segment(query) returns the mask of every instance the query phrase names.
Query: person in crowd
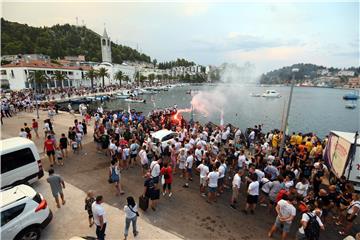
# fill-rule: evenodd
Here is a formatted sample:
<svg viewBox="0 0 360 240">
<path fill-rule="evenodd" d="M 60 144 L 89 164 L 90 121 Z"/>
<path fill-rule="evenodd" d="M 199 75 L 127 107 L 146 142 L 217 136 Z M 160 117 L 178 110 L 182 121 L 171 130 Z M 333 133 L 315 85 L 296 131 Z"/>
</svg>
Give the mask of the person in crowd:
<svg viewBox="0 0 360 240">
<path fill-rule="evenodd" d="M 89 227 L 92 227 L 94 224 L 94 219 L 92 209 L 92 205 L 95 201 L 94 192 L 93 190 L 89 190 L 87 193 L 85 200 L 85 209 L 87 212 L 88 213 L 88 217 Z"/>
<path fill-rule="evenodd" d="M 153 211 L 156 211 L 157 201 L 158 197 L 157 194 L 157 190 L 155 187 L 155 185 L 150 173 L 149 172 L 145 174 L 144 189 L 143 196 L 148 198 L 149 200 L 150 198 L 150 206 Z"/>
<path fill-rule="evenodd" d="M 173 178 L 172 169 L 172 168 L 166 161 L 164 164 L 163 162 L 163 166 L 161 169 L 161 175 L 162 175 L 164 179 L 163 190 L 163 196 L 167 195 L 166 194 L 166 189 L 168 192 L 168 196 L 171 197 L 172 195 L 172 190 L 171 192 Z"/>
<path fill-rule="evenodd" d="M 114 184 L 116 191 L 116 196 L 122 195 L 125 193 L 122 189 L 121 184 L 121 178 L 119 162 L 115 160 L 111 160 L 111 164 L 109 168 L 109 182 Z"/>
<path fill-rule="evenodd" d="M 271 228 L 268 234 L 268 237 L 271 238 L 276 231 L 277 229 L 281 229 L 282 227 L 282 232 L 281 239 L 283 240 L 287 239 L 288 234 L 290 231 L 290 229 L 292 222 L 296 215 L 296 209 L 293 204 L 295 203 L 295 198 L 294 194 L 289 196 L 285 195 L 277 204 L 275 210 L 276 208 L 277 215 L 276 220 L 274 224 Z"/>
<path fill-rule="evenodd" d="M 105 240 L 105 233 L 107 224 L 106 213 L 104 208 L 102 204 L 103 202 L 103 196 L 99 195 L 98 195 L 93 203 L 91 207 L 94 219 L 94 222 L 96 226 L 96 235 L 98 240 Z"/>
<path fill-rule="evenodd" d="M 56 204 L 56 205 L 59 209 L 61 206 L 60 207 L 59 194 L 62 201 L 62 204 L 65 205 L 65 201 L 63 191 L 64 188 L 65 190 L 65 183 L 60 175 L 56 174 L 53 168 L 50 168 L 48 172 L 49 174 L 49 178 L 48 176 L 47 181 L 50 185 L 52 194 L 55 200 Z"/>
<path fill-rule="evenodd" d="M 38 130 L 39 126 L 37 121 L 34 119 L 32 119 L 32 129 L 35 133 L 36 137 L 39 138 Z"/>
<path fill-rule="evenodd" d="M 205 159 L 203 159 L 201 164 L 196 168 L 199 173 L 200 177 L 200 194 L 204 197 L 206 197 L 205 191 L 207 180 L 207 176 L 209 172 L 208 162 L 207 164 L 205 161 Z"/>
<path fill-rule="evenodd" d="M 53 139 L 52 141 L 50 134 L 48 137 L 47 135 L 47 139 L 44 143 L 44 153 L 45 151 L 47 155 L 50 163 L 50 167 L 53 167 L 55 160 L 55 154 L 56 144 L 55 146 Z"/>
<path fill-rule="evenodd" d="M 125 217 L 125 221 L 124 240 L 128 239 L 127 238 L 131 222 L 132 224 L 134 237 L 136 237 L 139 233 L 137 230 L 137 218 L 139 215 L 138 211 L 137 210 L 137 205 L 135 202 L 134 198 L 132 196 L 128 196 L 130 197 L 127 197 L 127 205 L 124 206 Z"/>
<path fill-rule="evenodd" d="M 251 214 L 254 214 L 254 211 L 256 207 L 258 201 L 259 191 L 259 185 L 258 178 L 255 173 L 255 175 L 249 175 L 251 176 L 247 178 L 247 181 L 250 182 L 248 186 L 247 193 L 247 197 L 245 209 L 242 211 L 246 214 L 248 214 L 248 210 L 250 210 Z"/>
<path fill-rule="evenodd" d="M 232 183 L 232 196 L 230 202 L 230 206 L 235 209 L 236 208 L 235 204 L 238 200 L 239 195 L 240 191 L 241 183 L 241 177 L 243 173 L 242 169 L 239 168 L 237 173 L 234 175 Z"/>
</svg>

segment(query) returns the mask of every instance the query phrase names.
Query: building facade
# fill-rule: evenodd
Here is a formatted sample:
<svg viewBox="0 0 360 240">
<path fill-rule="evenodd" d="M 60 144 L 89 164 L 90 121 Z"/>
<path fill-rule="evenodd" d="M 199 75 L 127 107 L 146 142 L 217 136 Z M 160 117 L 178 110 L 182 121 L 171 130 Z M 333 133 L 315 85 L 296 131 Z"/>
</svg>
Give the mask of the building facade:
<svg viewBox="0 0 360 240">
<path fill-rule="evenodd" d="M 104 29 L 104 32 L 102 37 L 101 38 L 101 46 L 102 58 L 102 62 L 106 62 L 110 63 L 112 62 L 111 49 L 111 43 L 110 39 L 107 34 L 106 29 Z"/>
</svg>

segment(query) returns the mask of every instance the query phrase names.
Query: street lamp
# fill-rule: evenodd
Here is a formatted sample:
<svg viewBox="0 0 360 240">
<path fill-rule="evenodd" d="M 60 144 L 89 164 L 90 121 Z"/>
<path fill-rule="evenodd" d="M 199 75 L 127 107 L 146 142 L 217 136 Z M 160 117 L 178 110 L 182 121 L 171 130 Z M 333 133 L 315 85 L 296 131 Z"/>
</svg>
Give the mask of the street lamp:
<svg viewBox="0 0 360 240">
<path fill-rule="evenodd" d="M 291 104 L 293 91 L 295 83 L 295 74 L 300 71 L 299 70 L 298 68 L 293 68 L 292 71 L 292 77 L 290 93 L 288 103 L 286 115 L 284 124 L 282 127 L 282 138 L 279 152 L 278 156 L 281 157 L 283 153 L 284 149 L 285 141 L 286 134 L 285 134 L 288 123 L 288 118 L 290 111 Z"/>
</svg>

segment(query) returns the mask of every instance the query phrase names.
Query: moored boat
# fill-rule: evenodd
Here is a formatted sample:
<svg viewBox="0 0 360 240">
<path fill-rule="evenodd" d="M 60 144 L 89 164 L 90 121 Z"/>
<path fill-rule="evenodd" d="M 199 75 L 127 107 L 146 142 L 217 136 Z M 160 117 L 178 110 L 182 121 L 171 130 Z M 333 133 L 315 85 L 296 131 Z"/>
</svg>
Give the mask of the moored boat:
<svg viewBox="0 0 360 240">
<path fill-rule="evenodd" d="M 280 97 L 280 93 L 275 90 L 266 90 L 262 95 L 262 97 L 273 98 L 278 98 Z"/>
</svg>

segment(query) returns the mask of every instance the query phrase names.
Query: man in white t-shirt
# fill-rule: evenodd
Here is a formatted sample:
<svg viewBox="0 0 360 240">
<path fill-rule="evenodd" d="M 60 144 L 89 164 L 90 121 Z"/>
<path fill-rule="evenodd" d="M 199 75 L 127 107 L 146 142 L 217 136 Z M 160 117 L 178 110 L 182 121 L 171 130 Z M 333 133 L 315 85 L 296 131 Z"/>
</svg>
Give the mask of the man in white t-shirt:
<svg viewBox="0 0 360 240">
<path fill-rule="evenodd" d="M 216 194 L 218 183 L 218 179 L 220 174 L 219 174 L 218 170 L 217 170 L 220 164 L 220 162 L 217 162 L 216 165 L 215 169 L 212 172 L 208 173 L 207 177 L 208 183 L 208 198 L 207 202 L 210 203 L 214 201 L 215 203 L 216 199 Z"/>
<path fill-rule="evenodd" d="M 246 165 L 245 166 L 246 161 L 246 157 L 244 151 L 245 150 L 240 150 L 240 153 L 238 157 L 238 163 L 237 165 L 238 169 L 242 170 L 245 169 Z"/>
<path fill-rule="evenodd" d="M 270 190 L 272 187 L 272 182 L 269 178 L 269 175 L 266 176 L 260 179 L 261 190 L 261 194 L 260 197 L 259 202 L 261 206 L 267 206 L 266 202 L 268 201 L 268 198 Z"/>
<path fill-rule="evenodd" d="M 205 190 L 207 178 L 207 176 L 209 172 L 209 167 L 205 164 L 205 160 L 203 160 L 201 164 L 197 167 L 197 169 L 200 173 L 200 193 L 203 197 L 207 196 L 205 194 Z"/>
<path fill-rule="evenodd" d="M 186 174 L 185 172 L 186 178 L 186 182 L 183 186 L 183 187 L 188 188 L 189 186 L 189 181 L 192 181 L 192 168 L 194 160 L 194 156 L 192 152 L 192 150 L 191 149 L 185 163 L 185 168 Z"/>
<path fill-rule="evenodd" d="M 241 180 L 242 170 L 239 169 L 237 173 L 234 175 L 232 183 L 232 194 L 230 206 L 235 209 L 236 208 L 235 203 L 238 199 L 241 184 Z"/>
<path fill-rule="evenodd" d="M 147 171 L 148 167 L 148 159 L 147 154 L 145 148 L 146 150 L 146 145 L 143 145 L 140 150 L 138 156 L 139 154 L 140 161 L 142 166 L 143 172 L 144 174 Z"/>
<path fill-rule="evenodd" d="M 101 205 L 103 202 L 103 198 L 101 195 L 96 197 L 96 201 L 93 203 L 91 207 L 93 215 L 95 226 L 96 224 L 96 231 L 97 239 L 100 240 L 104 240 L 105 238 L 106 222 L 105 211 L 102 205 Z"/>
<path fill-rule="evenodd" d="M 281 225 L 282 227 L 282 240 L 285 240 L 290 230 L 291 225 L 293 220 L 296 215 L 296 209 L 293 204 L 294 200 L 295 202 L 295 197 L 292 195 L 284 197 L 277 204 L 276 208 L 275 208 L 278 215 L 274 224 L 270 230 L 267 237 L 271 238 L 273 234 L 277 229 L 281 229 Z"/>
<path fill-rule="evenodd" d="M 156 189 L 158 187 L 160 172 L 160 165 L 161 159 L 160 159 L 156 161 L 152 161 L 150 165 L 150 171 L 152 180 L 153 178 L 153 182 L 154 184 Z"/>
<path fill-rule="evenodd" d="M 251 175 L 250 178 L 251 181 L 248 187 L 247 194 L 247 199 L 245 208 L 243 211 L 246 215 L 248 212 L 249 209 L 252 215 L 253 214 L 256 207 L 257 201 L 258 203 L 259 189 L 259 183 L 257 180 L 257 175 Z"/>
<path fill-rule="evenodd" d="M 301 224 L 301 225 L 296 235 L 296 239 L 301 240 L 306 240 L 308 239 L 305 234 L 305 230 L 308 226 L 308 225 L 310 218 L 316 218 L 316 222 L 317 221 L 320 228 L 319 229 L 323 230 L 325 229 L 323 224 L 320 218 L 321 216 L 321 209 L 317 208 L 314 211 L 302 214 L 302 218 L 300 222 Z M 320 234 L 320 233 L 321 232 L 317 233 Z"/>
</svg>

